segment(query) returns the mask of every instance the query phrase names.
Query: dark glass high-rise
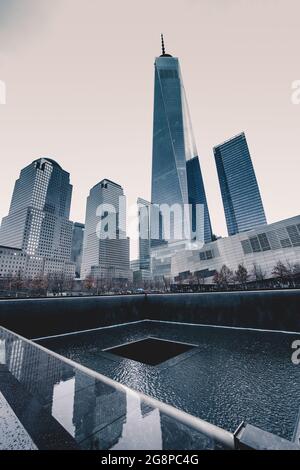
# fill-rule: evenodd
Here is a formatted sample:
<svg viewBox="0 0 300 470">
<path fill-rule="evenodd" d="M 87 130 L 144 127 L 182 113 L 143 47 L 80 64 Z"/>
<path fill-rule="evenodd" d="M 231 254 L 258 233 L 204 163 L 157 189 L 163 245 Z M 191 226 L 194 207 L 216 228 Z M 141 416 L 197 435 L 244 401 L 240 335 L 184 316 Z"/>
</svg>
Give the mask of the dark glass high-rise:
<svg viewBox="0 0 300 470">
<path fill-rule="evenodd" d="M 228 232 L 229 236 L 252 229 L 256 227 L 267 223 L 266 217 L 255 173 L 245 134 L 242 133 L 219 145 L 214 148 L 214 153 L 225 214 Z"/>
</svg>

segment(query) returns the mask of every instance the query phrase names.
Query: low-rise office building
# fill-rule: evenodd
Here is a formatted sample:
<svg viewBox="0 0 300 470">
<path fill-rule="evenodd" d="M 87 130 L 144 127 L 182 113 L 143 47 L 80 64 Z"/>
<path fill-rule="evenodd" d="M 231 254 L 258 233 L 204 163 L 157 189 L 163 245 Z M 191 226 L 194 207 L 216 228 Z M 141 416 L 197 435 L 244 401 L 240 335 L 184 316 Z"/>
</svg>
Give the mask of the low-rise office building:
<svg viewBox="0 0 300 470">
<path fill-rule="evenodd" d="M 67 278 L 75 278 L 75 263 L 29 255 L 22 250 L 17 248 L 2 246 L 0 246 L 0 278 L 4 279 L 8 278 L 17 277 L 24 279 L 33 279 L 42 276 L 47 276 L 51 274 L 61 274 Z"/>
<path fill-rule="evenodd" d="M 274 266 L 280 261 L 284 264 L 292 266 L 300 264 L 300 215 L 268 225 L 262 225 L 251 230 L 205 244 L 201 249 L 187 249 L 187 245 L 183 243 L 175 247 L 169 246 L 159 249 L 152 250 L 153 277 L 165 276 L 173 280 L 178 276 L 182 279 L 195 275 L 202 278 L 204 283 L 212 283 L 214 275 L 224 264 L 232 271 L 237 270 L 239 264 L 243 264 L 250 275 L 255 268 L 259 268 L 265 279 L 272 278 Z"/>
</svg>

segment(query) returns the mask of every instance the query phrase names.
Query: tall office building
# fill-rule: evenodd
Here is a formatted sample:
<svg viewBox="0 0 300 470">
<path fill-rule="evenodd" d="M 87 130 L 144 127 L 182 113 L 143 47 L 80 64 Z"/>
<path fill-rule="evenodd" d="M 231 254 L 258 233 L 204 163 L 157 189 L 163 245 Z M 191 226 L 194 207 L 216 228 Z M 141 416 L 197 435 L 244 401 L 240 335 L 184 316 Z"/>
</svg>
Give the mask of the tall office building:
<svg viewBox="0 0 300 470">
<path fill-rule="evenodd" d="M 126 235 L 126 206 L 124 193 L 121 186 L 107 179 L 104 179 L 91 189 L 90 193 L 87 199 L 85 228 L 83 248 L 83 257 L 82 262 L 81 277 L 85 278 L 90 275 L 99 278 L 113 280 L 124 279 L 128 279 L 130 275 L 129 239 Z"/>
<path fill-rule="evenodd" d="M 80 277 L 82 259 L 83 245 L 84 230 L 85 228 L 84 224 L 75 222 L 73 226 L 72 245 L 71 260 L 75 265 L 75 273 L 76 277 Z"/>
<path fill-rule="evenodd" d="M 205 243 L 212 242 L 212 229 L 204 185 L 198 156 L 187 161 L 187 177 L 188 185 L 189 203 L 192 209 L 191 218 L 192 234 L 199 234 Z M 197 227 L 197 208 L 201 205 L 203 211 L 200 220 Z M 199 226 L 202 220 L 202 226 Z"/>
<path fill-rule="evenodd" d="M 229 236 L 252 229 L 256 227 L 267 223 L 263 205 L 245 134 L 242 133 L 214 148 L 214 153 L 225 214 L 228 232 Z"/>
<path fill-rule="evenodd" d="M 138 206 L 139 216 L 139 270 L 150 270 L 151 265 L 150 248 L 150 223 L 151 203 L 139 197 L 137 201 Z"/>
<path fill-rule="evenodd" d="M 155 85 L 154 108 L 153 139 L 152 178 L 152 204 L 157 205 L 166 204 L 170 206 L 177 204 L 181 206 L 188 205 L 195 189 L 189 190 L 187 171 L 187 161 L 198 156 L 193 133 L 178 57 L 173 57 L 165 52 L 164 40 L 162 36 L 162 55 L 155 60 Z M 205 205 L 205 225 L 206 241 L 211 241 L 211 230 L 205 192 L 200 167 L 197 163 L 190 163 L 188 167 L 189 175 L 194 171 L 198 172 L 195 178 L 189 178 L 192 184 L 196 183 L 199 187 L 197 194 L 197 203 Z M 189 216 L 183 221 L 190 226 L 183 234 L 183 238 L 187 239 L 192 226 L 191 218 Z M 162 226 L 164 226 L 164 218 L 162 218 Z M 174 222 L 173 230 L 177 229 Z M 151 227 L 152 235 L 154 229 Z"/>
<path fill-rule="evenodd" d="M 48 158 L 39 158 L 22 170 L 19 179 L 16 181 L 8 216 L 3 218 L 0 230 L 0 244 L 8 247 L 12 247 L 22 250 L 25 254 L 59 262 L 70 262 L 71 254 L 72 230 L 73 225 L 69 218 L 72 190 L 69 173 L 63 170 L 58 163 Z"/>
</svg>

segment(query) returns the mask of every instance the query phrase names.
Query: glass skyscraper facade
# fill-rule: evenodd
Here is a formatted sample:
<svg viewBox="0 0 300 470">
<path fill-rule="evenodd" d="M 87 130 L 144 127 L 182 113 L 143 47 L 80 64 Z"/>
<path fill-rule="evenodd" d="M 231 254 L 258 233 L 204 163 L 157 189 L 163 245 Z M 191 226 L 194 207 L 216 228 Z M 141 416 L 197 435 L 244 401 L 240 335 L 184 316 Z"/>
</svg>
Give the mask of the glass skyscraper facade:
<svg viewBox="0 0 300 470">
<path fill-rule="evenodd" d="M 0 230 L 0 244 L 6 246 L 20 249 L 28 255 L 57 260 L 61 262 L 69 262 L 71 258 L 72 230 L 73 224 L 69 219 L 72 189 L 69 173 L 63 170 L 57 162 L 48 158 L 39 158 L 22 170 L 19 179 L 16 181 L 8 216 L 3 218 Z"/>
<path fill-rule="evenodd" d="M 256 227 L 267 223 L 263 205 L 245 134 L 242 133 L 214 148 L 214 153 L 223 203 L 228 231 L 229 236 L 252 229 Z"/>
<path fill-rule="evenodd" d="M 195 142 L 178 58 L 166 54 L 163 46 L 163 54 L 155 60 L 154 120 L 153 125 L 153 147 L 152 170 L 152 192 L 151 201 L 153 205 L 159 205 L 166 204 L 170 206 L 177 204 L 181 206 L 188 205 L 194 190 L 189 191 L 187 172 L 187 161 L 198 156 Z M 204 187 L 201 173 L 200 165 L 190 164 L 189 169 L 190 174 L 196 166 L 197 175 L 195 179 L 189 178 L 192 183 L 196 182 L 201 186 L 197 194 L 197 203 L 205 205 L 206 221 L 205 233 L 208 237 L 206 241 L 211 241 L 211 230 Z M 189 216 L 182 222 L 189 225 L 189 229 L 183 231 L 187 235 L 191 231 L 192 223 Z M 150 231 L 153 235 L 153 226 Z M 161 222 L 164 227 L 163 217 Z M 151 219 L 151 224 L 155 223 Z"/>
<path fill-rule="evenodd" d="M 92 188 L 87 199 L 85 227 L 84 236 L 81 275 L 83 279 L 91 275 L 95 278 L 114 280 L 130 278 L 130 262 L 129 239 L 126 235 L 126 215 L 125 198 L 123 188 L 119 185 L 107 179 L 106 178 Z M 110 228 L 113 228 L 112 233 L 106 231 Z"/>
<path fill-rule="evenodd" d="M 151 203 L 139 197 L 137 201 L 138 206 L 139 216 L 139 270 L 146 270 L 150 271 L 151 267 L 150 244 L 150 223 Z"/>
<path fill-rule="evenodd" d="M 76 277 L 80 277 L 82 259 L 83 243 L 84 232 L 85 226 L 81 223 L 76 222 L 73 224 L 72 247 L 71 259 L 75 264 L 75 273 Z"/>
<path fill-rule="evenodd" d="M 201 229 L 205 243 L 212 241 L 212 231 L 210 217 L 206 198 L 206 194 L 204 189 L 204 185 L 198 157 L 194 157 L 187 161 L 187 177 L 188 185 L 189 203 L 192 209 L 191 215 L 191 219 L 192 233 L 196 234 L 197 229 L 199 234 Z M 202 205 L 203 209 L 203 214 L 202 218 L 203 226 L 201 227 L 197 227 L 197 216 L 196 209 L 198 205 Z"/>
</svg>

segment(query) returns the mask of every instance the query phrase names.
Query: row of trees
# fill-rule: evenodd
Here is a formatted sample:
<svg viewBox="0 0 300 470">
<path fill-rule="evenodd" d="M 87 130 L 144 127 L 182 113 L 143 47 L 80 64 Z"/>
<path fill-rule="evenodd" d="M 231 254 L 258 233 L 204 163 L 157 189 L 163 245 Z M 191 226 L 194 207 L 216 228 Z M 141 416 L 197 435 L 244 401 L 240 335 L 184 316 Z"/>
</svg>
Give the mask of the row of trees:
<svg viewBox="0 0 300 470">
<path fill-rule="evenodd" d="M 74 281 L 63 273 L 58 272 L 49 274 L 46 276 L 38 276 L 32 279 L 23 277 L 21 272 L 14 276 L 10 275 L 0 280 L 0 291 L 5 294 L 11 296 L 14 294 L 23 294 L 33 296 L 45 296 L 49 293 L 56 295 L 61 295 L 65 292 L 73 289 Z"/>
<path fill-rule="evenodd" d="M 216 271 L 213 277 L 213 285 L 208 285 L 201 272 L 190 274 L 189 278 L 181 281 L 178 279 L 176 285 L 171 285 L 170 279 L 166 277 L 153 280 L 146 280 L 138 282 L 133 282 L 123 279 L 119 280 L 90 276 L 80 283 L 64 275 L 64 273 L 55 273 L 44 276 L 40 276 L 33 279 L 24 279 L 21 273 L 15 276 L 9 276 L 4 279 L 0 279 L 0 295 L 5 296 L 16 296 L 21 295 L 33 297 L 36 296 L 59 295 L 75 293 L 79 294 L 98 295 L 109 293 L 126 293 L 136 292 L 142 289 L 146 291 L 168 292 L 171 290 L 178 290 L 191 288 L 196 291 L 203 290 L 227 290 L 233 288 L 245 289 L 253 287 L 259 288 L 262 287 L 276 288 L 281 287 L 300 287 L 300 264 L 294 264 L 277 262 L 272 271 L 272 279 L 261 266 L 254 263 L 250 273 L 243 264 L 239 264 L 234 272 L 224 264 L 219 271 Z"/>
<path fill-rule="evenodd" d="M 104 294 L 108 292 L 118 292 L 137 291 L 138 289 L 142 289 L 146 291 L 155 291 L 166 292 L 170 290 L 171 282 L 169 278 L 163 277 L 158 279 L 152 280 L 129 281 L 125 279 L 123 280 L 109 279 L 101 277 L 88 276 L 83 282 L 83 290 L 95 295 Z"/>
<path fill-rule="evenodd" d="M 0 279 L 0 296 L 5 297 L 18 297 L 16 296 L 40 297 L 50 295 L 58 296 L 74 294 L 98 295 L 110 293 L 128 293 L 135 292 L 140 289 L 165 292 L 170 289 L 170 279 L 161 279 L 153 281 L 144 281 L 136 283 L 123 279 L 104 278 L 104 277 L 89 276 L 83 281 L 71 279 L 62 273 L 55 273 L 44 276 L 39 276 L 32 279 L 24 278 L 20 273 L 14 276 L 10 275 L 5 278 Z"/>
<path fill-rule="evenodd" d="M 169 292 L 171 283 L 169 278 L 162 278 L 149 281 L 145 280 L 137 282 L 133 282 L 125 279 L 117 279 L 93 276 L 88 276 L 84 281 L 75 280 L 68 278 L 62 273 L 50 274 L 46 276 L 40 276 L 32 279 L 24 278 L 21 273 L 15 276 L 10 276 L 0 279 L 0 296 L 5 297 L 43 297 L 49 295 L 59 296 L 63 295 L 100 295 L 110 293 L 129 293 L 140 292 L 142 290 L 146 291 Z"/>
<path fill-rule="evenodd" d="M 239 264 L 236 271 L 231 270 L 224 264 L 221 269 L 214 274 L 213 283 L 220 288 L 225 289 L 232 285 L 236 284 L 245 289 L 248 283 L 255 283 L 258 285 L 262 284 L 267 278 L 267 274 L 258 264 L 254 264 L 250 273 L 243 264 Z M 272 280 L 275 281 L 274 287 L 282 286 L 295 287 L 300 277 L 300 264 L 293 264 L 289 263 L 285 264 L 281 261 L 278 261 L 272 271 Z"/>
</svg>

